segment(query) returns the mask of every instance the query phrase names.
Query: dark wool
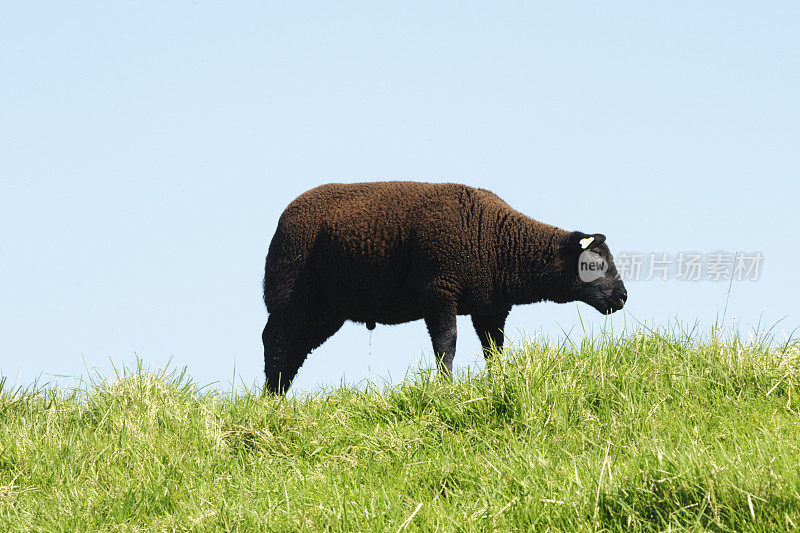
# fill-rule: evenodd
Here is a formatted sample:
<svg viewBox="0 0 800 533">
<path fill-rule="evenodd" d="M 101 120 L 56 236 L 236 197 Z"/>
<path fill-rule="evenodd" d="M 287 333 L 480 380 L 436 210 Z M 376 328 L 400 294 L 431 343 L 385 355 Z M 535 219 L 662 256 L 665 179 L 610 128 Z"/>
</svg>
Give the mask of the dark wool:
<svg viewBox="0 0 800 533">
<path fill-rule="evenodd" d="M 557 302 L 585 301 L 602 312 L 612 312 L 622 307 L 627 296 L 602 235 L 567 231 L 533 220 L 512 208 L 492 192 L 459 184 L 407 182 L 326 184 L 300 195 L 282 213 L 265 262 L 264 299 L 270 316 L 262 336 L 265 353 L 266 388 L 273 392 L 285 392 L 308 354 L 336 332 L 346 320 L 365 323 L 372 330 L 376 323 L 397 324 L 424 318 L 442 373 L 451 373 L 456 341 L 456 315 L 470 314 L 483 348 L 503 347 L 502 329 L 512 305 L 549 300 Z M 610 267 L 603 278 L 583 284 L 578 275 L 578 256 L 587 249 L 603 257 Z"/>
</svg>

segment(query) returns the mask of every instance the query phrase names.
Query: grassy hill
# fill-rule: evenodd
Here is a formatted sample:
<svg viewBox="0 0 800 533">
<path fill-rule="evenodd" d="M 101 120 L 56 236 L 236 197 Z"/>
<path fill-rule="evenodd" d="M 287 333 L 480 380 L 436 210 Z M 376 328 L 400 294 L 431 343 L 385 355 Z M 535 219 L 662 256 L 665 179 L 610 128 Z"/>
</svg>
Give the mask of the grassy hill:
<svg viewBox="0 0 800 533">
<path fill-rule="evenodd" d="M 798 530 L 800 523 L 800 353 L 796 342 L 777 346 L 760 341 L 722 340 L 713 334 L 704 339 L 679 332 L 641 331 L 617 340 L 603 335 L 579 345 L 536 343 L 509 350 L 481 374 L 458 376 L 454 384 L 441 383 L 429 372 L 419 372 L 400 386 L 362 390 L 343 388 L 300 399 L 259 398 L 258 394 L 226 396 L 201 389 L 180 376 L 131 371 L 108 383 L 94 383 L 71 393 L 45 388 L 20 392 L 0 390 L 0 530 L 194 530 L 345 531 L 628 530 L 633 529 Z"/>
</svg>

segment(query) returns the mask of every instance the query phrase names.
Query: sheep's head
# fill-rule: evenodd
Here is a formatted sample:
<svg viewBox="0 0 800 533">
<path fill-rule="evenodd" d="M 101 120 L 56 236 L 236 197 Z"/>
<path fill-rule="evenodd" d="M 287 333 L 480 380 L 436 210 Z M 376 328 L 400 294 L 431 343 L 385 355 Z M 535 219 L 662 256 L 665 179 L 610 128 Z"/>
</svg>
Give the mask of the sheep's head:
<svg viewBox="0 0 800 533">
<path fill-rule="evenodd" d="M 579 232 L 573 232 L 567 240 L 568 265 L 572 263 L 568 270 L 570 277 L 574 277 L 571 290 L 574 300 L 578 300 L 590 305 L 603 314 L 609 314 L 622 309 L 627 299 L 627 291 L 618 273 L 609 249 L 605 242 L 605 236 L 601 234 L 586 234 Z"/>
</svg>

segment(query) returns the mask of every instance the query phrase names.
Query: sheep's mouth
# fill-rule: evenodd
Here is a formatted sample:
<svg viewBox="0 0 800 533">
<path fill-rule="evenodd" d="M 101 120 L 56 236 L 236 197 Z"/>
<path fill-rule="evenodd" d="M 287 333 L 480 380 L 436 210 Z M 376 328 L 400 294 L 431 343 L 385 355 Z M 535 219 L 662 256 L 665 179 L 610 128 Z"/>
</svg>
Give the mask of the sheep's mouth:
<svg viewBox="0 0 800 533">
<path fill-rule="evenodd" d="M 625 304 L 627 299 L 626 295 L 622 296 L 618 295 L 612 296 L 601 296 L 594 301 L 586 302 L 602 314 L 611 314 L 622 309 Z"/>
<path fill-rule="evenodd" d="M 616 303 L 613 303 L 609 304 L 609 307 L 607 312 L 608 314 L 613 313 L 620 310 L 624 307 L 625 303 L 625 300 L 621 299 L 617 299 Z"/>
</svg>

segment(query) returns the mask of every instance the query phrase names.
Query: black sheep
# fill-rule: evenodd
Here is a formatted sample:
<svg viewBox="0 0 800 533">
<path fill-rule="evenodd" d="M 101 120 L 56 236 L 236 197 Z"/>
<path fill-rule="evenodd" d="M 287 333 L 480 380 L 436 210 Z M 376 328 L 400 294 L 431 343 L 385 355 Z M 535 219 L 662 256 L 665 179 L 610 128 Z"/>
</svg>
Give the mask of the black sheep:
<svg viewBox="0 0 800 533">
<path fill-rule="evenodd" d="M 469 314 L 484 349 L 503 346 L 502 329 L 512 305 L 548 300 L 561 303 L 582 300 L 604 314 L 622 309 L 628 295 L 615 267 L 603 235 L 568 232 L 532 219 L 513 209 L 492 192 L 459 184 L 406 182 L 324 184 L 301 195 L 286 208 L 280 219 L 265 262 L 264 299 L 270 316 L 262 334 L 265 354 L 266 390 L 284 393 L 308 354 L 336 332 L 346 320 L 365 323 L 370 330 L 376 323 L 393 324 L 425 319 L 441 373 L 451 374 L 456 343 L 456 315 Z"/>
</svg>

